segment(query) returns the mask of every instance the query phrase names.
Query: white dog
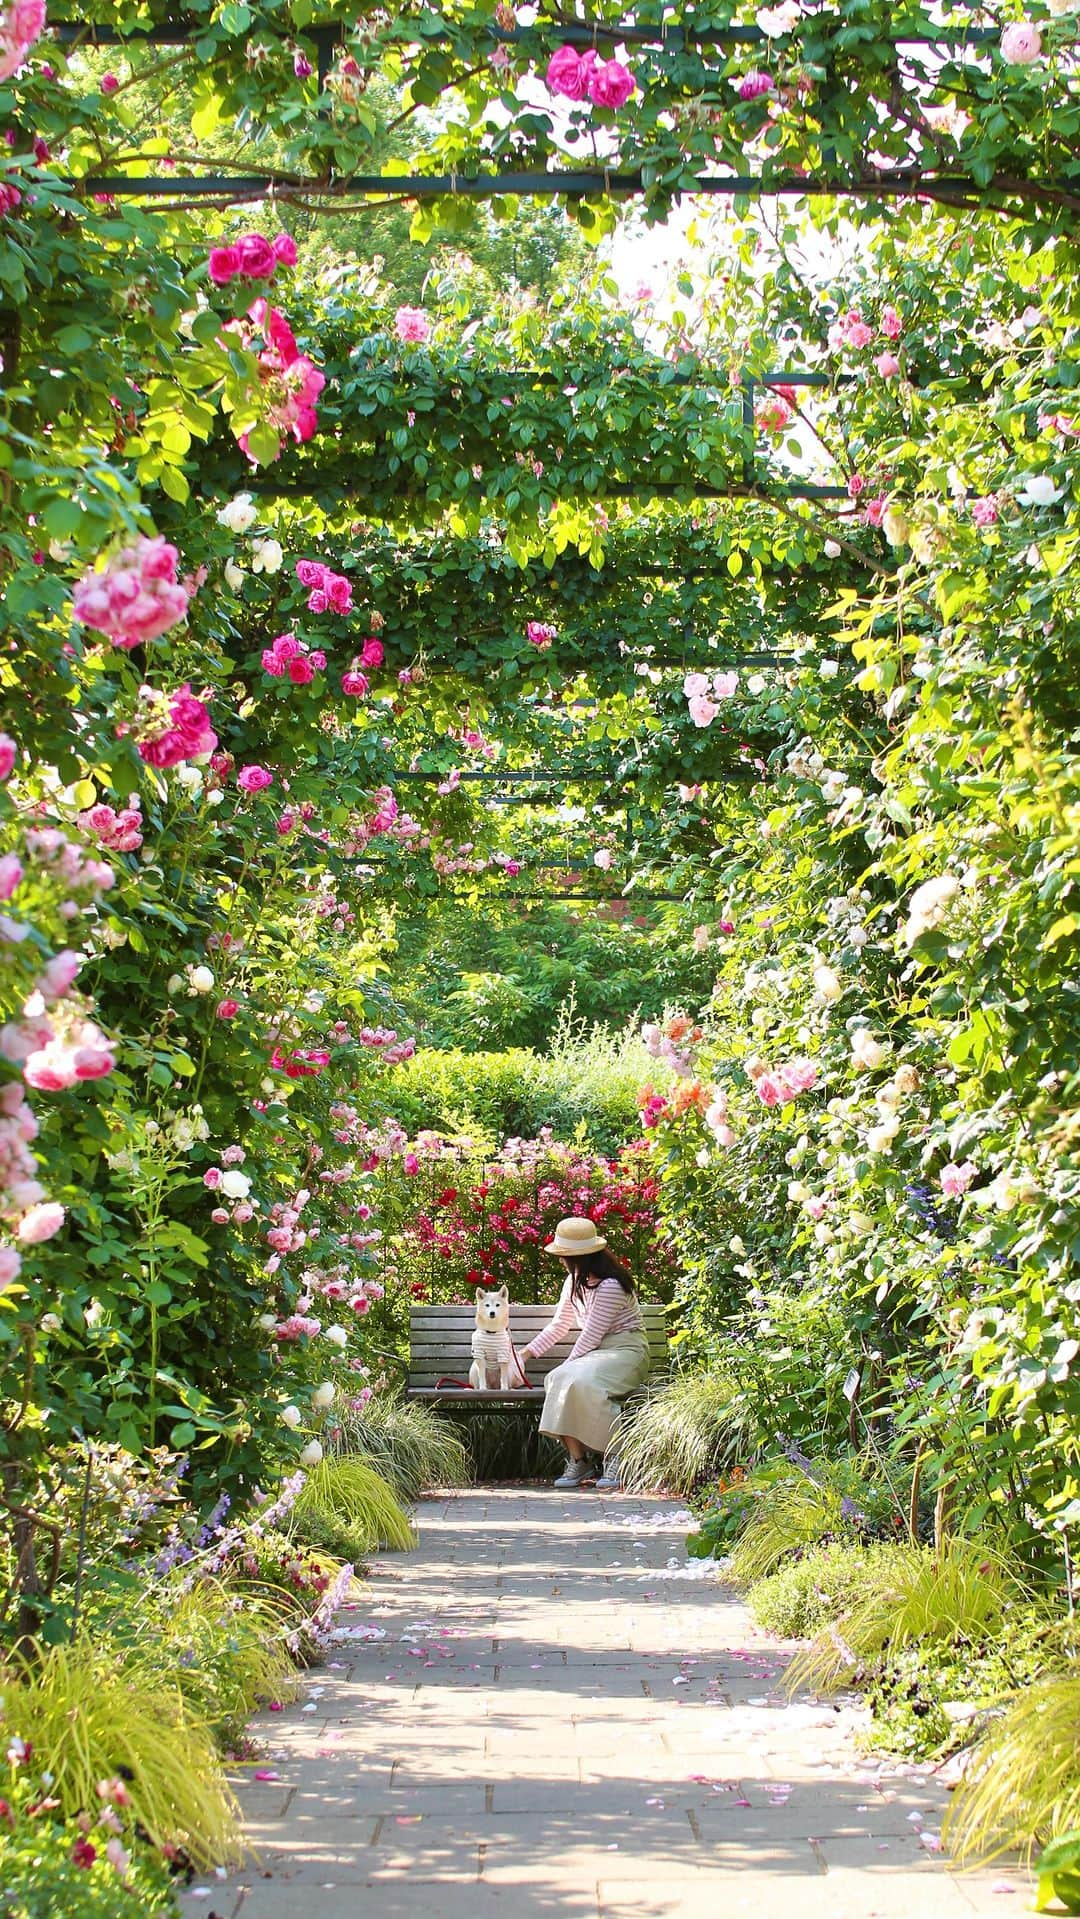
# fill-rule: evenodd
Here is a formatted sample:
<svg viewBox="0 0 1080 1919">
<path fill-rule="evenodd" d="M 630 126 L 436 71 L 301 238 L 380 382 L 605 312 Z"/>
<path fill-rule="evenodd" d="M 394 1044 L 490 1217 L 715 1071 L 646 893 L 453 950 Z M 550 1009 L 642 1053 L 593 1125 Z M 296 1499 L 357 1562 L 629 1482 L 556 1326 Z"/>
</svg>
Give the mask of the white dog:
<svg viewBox="0 0 1080 1919">
<path fill-rule="evenodd" d="M 473 1361 L 469 1375 L 470 1386 L 476 1390 L 509 1390 L 514 1383 L 513 1374 L 514 1363 L 509 1325 L 509 1290 L 504 1286 L 495 1291 L 478 1291 L 476 1297 L 476 1326 L 471 1342 Z M 497 1374 L 497 1388 L 492 1385 L 492 1377 Z"/>
</svg>

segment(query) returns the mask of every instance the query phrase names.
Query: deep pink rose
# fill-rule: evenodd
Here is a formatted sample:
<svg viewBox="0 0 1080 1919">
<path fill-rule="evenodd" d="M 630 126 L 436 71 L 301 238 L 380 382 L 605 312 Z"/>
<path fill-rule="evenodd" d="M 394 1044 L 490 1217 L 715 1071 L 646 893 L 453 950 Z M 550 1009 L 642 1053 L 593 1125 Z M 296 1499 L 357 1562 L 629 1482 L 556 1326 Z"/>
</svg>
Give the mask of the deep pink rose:
<svg viewBox="0 0 1080 1919">
<path fill-rule="evenodd" d="M 265 789 L 273 784 L 273 773 L 256 763 L 242 768 L 237 776 L 237 783 L 240 790 L 248 794 L 253 794 Z"/>
<path fill-rule="evenodd" d="M 209 277 L 215 285 L 224 286 L 236 277 L 240 269 L 240 259 L 238 250 L 233 244 L 220 247 L 212 248 L 209 255 Z"/>
<path fill-rule="evenodd" d="M 321 563 L 303 558 L 295 563 L 295 574 L 300 583 L 309 588 L 321 587 L 328 569 Z"/>
<path fill-rule="evenodd" d="M 218 1004 L 216 1011 L 216 1017 L 225 1020 L 232 1020 L 239 1011 L 239 1002 L 234 999 L 223 999 Z"/>
<path fill-rule="evenodd" d="M 277 235 L 272 243 L 272 249 L 278 263 L 284 266 L 291 267 L 296 266 L 298 254 L 295 241 L 291 235 L 285 232 L 281 232 Z"/>
<path fill-rule="evenodd" d="M 342 677 L 341 686 L 344 693 L 353 697 L 365 697 L 369 689 L 369 682 L 364 674 L 355 670 L 349 670 Z"/>
<path fill-rule="evenodd" d="M 636 85 L 634 77 L 627 67 L 616 58 L 596 64 L 589 75 L 587 83 L 589 96 L 594 103 L 602 107 L 616 110 L 623 106 L 635 90 Z"/>
<path fill-rule="evenodd" d="M 114 1054 L 104 1045 L 88 1045 L 77 1048 L 74 1054 L 74 1067 L 76 1079 L 85 1080 L 101 1078 L 107 1076 L 115 1069 L 116 1061 Z"/>
<path fill-rule="evenodd" d="M 11 898 L 23 878 L 23 869 L 20 861 L 14 854 L 0 856 L 0 900 L 5 901 Z"/>
<path fill-rule="evenodd" d="M 314 677 L 314 669 L 310 658 L 302 655 L 289 661 L 287 669 L 288 678 L 294 685 L 306 685 L 311 683 Z"/>
<path fill-rule="evenodd" d="M 576 102 L 586 98 L 588 71 L 582 72 L 582 58 L 574 47 L 566 45 L 556 51 L 549 62 L 545 76 L 549 92 Z"/>
<path fill-rule="evenodd" d="M 278 263 L 274 248 L 262 234 L 250 233 L 242 236 L 235 245 L 239 261 L 239 273 L 247 279 L 268 279 L 272 277 Z"/>
<path fill-rule="evenodd" d="M 15 763 L 17 752 L 16 742 L 5 733 L 0 733 L 0 782 L 4 782 L 9 778 Z"/>
<path fill-rule="evenodd" d="M 384 656 L 383 642 L 375 638 L 369 638 L 364 644 L 361 655 L 361 665 L 366 668 L 377 669 L 383 664 Z"/>
<path fill-rule="evenodd" d="M 775 91 L 775 83 L 771 75 L 763 71 L 755 70 L 746 74 L 738 86 L 740 100 L 751 101 Z"/>
</svg>

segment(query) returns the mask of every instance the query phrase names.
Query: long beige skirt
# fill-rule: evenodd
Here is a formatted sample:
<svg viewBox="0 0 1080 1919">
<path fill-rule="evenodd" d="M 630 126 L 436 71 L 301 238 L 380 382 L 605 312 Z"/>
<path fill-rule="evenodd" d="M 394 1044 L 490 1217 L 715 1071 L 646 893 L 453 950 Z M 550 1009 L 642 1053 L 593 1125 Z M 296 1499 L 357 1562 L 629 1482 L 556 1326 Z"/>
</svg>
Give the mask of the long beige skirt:
<svg viewBox="0 0 1080 1919">
<path fill-rule="evenodd" d="M 620 1409 L 616 1401 L 647 1379 L 650 1360 L 648 1343 L 643 1331 L 628 1331 L 609 1335 L 595 1350 L 577 1359 L 567 1360 L 549 1372 L 545 1381 L 545 1401 L 539 1424 L 540 1431 L 555 1436 L 570 1436 L 598 1454 L 604 1454 Z"/>
</svg>

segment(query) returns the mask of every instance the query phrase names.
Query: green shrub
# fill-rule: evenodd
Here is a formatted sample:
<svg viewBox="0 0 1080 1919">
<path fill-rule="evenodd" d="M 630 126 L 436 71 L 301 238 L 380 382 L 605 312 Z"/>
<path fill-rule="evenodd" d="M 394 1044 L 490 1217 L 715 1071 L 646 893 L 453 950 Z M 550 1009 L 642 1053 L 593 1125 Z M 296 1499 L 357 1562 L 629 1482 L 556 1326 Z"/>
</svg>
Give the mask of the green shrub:
<svg viewBox="0 0 1080 1919">
<path fill-rule="evenodd" d="M 808 1638 L 829 1622 L 838 1619 L 856 1600 L 865 1579 L 866 1547 L 837 1542 L 814 1549 L 753 1585 L 747 1596 L 748 1609 L 761 1627 L 784 1638 Z"/>
<path fill-rule="evenodd" d="M 701 1482 L 745 1460 L 754 1450 L 757 1428 L 746 1400 L 723 1374 L 716 1372 L 681 1373 L 626 1409 L 613 1434 L 612 1449 L 619 1457 L 624 1487 L 632 1491 L 664 1489 L 686 1498 Z"/>
<path fill-rule="evenodd" d="M 105 1847 L 112 1834 L 92 1827 L 87 1835 L 72 1821 L 62 1821 L 39 1813 L 27 1816 L 28 1791 L 21 1785 L 5 1794 L 8 1812 L 0 1855 L 0 1914 L 3 1919 L 172 1919 L 177 1911 L 167 1871 L 141 1847 L 134 1846 L 122 1877 L 106 1855 Z M 101 1811 L 101 1802 L 94 1797 L 92 1819 Z M 85 1849 L 88 1840 L 96 1855 L 90 1860 Z"/>
<path fill-rule="evenodd" d="M 469 1476 L 469 1452 L 457 1428 L 427 1405 L 378 1392 L 361 1409 L 344 1411 L 335 1426 L 334 1449 L 343 1456 L 358 1456 L 372 1466 L 391 1486 L 401 1501 L 412 1501 L 422 1492 L 465 1485 Z"/>
<path fill-rule="evenodd" d="M 330 1454 L 310 1469 L 292 1511 L 290 1524 L 294 1535 L 306 1543 L 355 1560 L 377 1549 L 406 1550 L 415 1543 L 414 1531 L 392 1487 L 366 1461 L 344 1454 Z"/>
<path fill-rule="evenodd" d="M 897 1498 L 903 1494 L 903 1482 L 884 1480 L 872 1456 L 854 1454 L 834 1460 L 808 1458 L 792 1448 L 784 1461 L 771 1461 L 751 1475 L 746 1485 L 754 1504 L 732 1555 L 732 1573 L 740 1584 L 751 1585 L 774 1571 L 789 1552 L 805 1549 L 831 1536 L 856 1540 L 892 1535 L 904 1518 Z"/>
</svg>

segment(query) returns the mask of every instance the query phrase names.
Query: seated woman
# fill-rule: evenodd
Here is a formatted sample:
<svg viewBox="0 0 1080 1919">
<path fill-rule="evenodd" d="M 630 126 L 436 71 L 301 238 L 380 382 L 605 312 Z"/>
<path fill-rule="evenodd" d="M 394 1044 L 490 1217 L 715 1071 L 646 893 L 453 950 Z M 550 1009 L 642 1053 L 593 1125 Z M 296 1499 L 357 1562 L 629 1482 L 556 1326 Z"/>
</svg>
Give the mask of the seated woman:
<svg viewBox="0 0 1080 1919">
<path fill-rule="evenodd" d="M 599 1490 L 619 1490 L 619 1477 L 615 1468 L 605 1469 L 597 1480 L 594 1460 L 602 1460 L 619 1411 L 617 1401 L 646 1379 L 649 1369 L 649 1350 L 629 1270 L 612 1254 L 592 1221 L 582 1218 L 563 1219 L 546 1250 L 562 1260 L 568 1274 L 551 1322 L 519 1353 L 522 1364 L 543 1354 L 578 1327 L 580 1333 L 567 1359 L 547 1374 L 540 1431 L 561 1438 L 569 1456 L 564 1473 L 554 1482 L 556 1489 L 573 1489 L 593 1480 Z"/>
</svg>

